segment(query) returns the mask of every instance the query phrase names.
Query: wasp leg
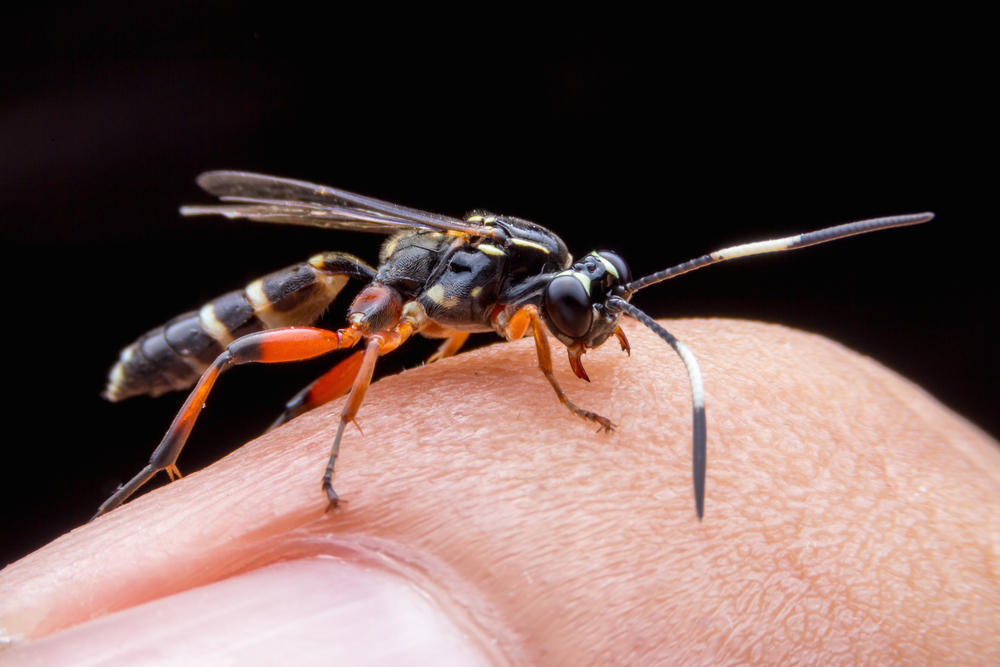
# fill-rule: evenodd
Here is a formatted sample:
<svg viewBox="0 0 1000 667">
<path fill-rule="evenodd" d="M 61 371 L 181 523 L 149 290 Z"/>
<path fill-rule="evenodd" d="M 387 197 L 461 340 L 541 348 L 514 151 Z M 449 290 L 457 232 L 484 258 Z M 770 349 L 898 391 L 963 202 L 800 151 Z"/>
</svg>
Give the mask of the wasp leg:
<svg viewBox="0 0 1000 667">
<path fill-rule="evenodd" d="M 405 318 L 393 331 L 373 333 L 369 336 L 360 366 L 352 387 L 349 398 L 342 411 L 338 429 L 331 450 L 329 460 L 322 479 L 322 487 L 329 501 L 328 510 L 338 507 L 340 500 L 332 485 L 332 480 L 342 438 L 347 423 L 354 421 L 371 381 L 377 358 L 393 350 L 407 340 L 416 329 L 412 321 Z"/>
<path fill-rule="evenodd" d="M 457 353 L 467 340 L 470 334 L 466 332 L 457 331 L 452 334 L 446 339 L 435 353 L 428 359 L 428 363 L 432 363 L 452 356 Z"/>
<path fill-rule="evenodd" d="M 512 340 L 520 337 L 530 322 L 535 341 L 537 354 L 540 368 L 554 389 L 561 403 L 567 407 L 570 411 L 584 419 L 596 423 L 607 433 L 611 432 L 615 426 L 611 421 L 601 416 L 583 409 L 579 407 L 568 398 L 552 372 L 552 364 L 550 347 L 541 321 L 535 306 L 526 306 L 512 316 L 508 329 L 511 334 L 508 338 Z"/>
<path fill-rule="evenodd" d="M 118 489 L 99 509 L 92 520 L 116 508 L 159 471 L 165 470 L 176 472 L 176 461 L 219 375 L 230 366 L 252 363 L 276 363 L 309 359 L 346 347 L 351 347 L 361 339 L 361 333 L 354 328 L 331 331 L 308 327 L 295 327 L 265 331 L 247 335 L 234 341 L 211 365 L 202 376 L 153 454 L 148 465 L 128 483 Z"/>
<path fill-rule="evenodd" d="M 339 363 L 314 382 L 306 387 L 286 403 L 285 410 L 267 430 L 270 431 L 307 412 L 326 403 L 341 397 L 349 392 L 361 366 L 365 350 L 359 350 Z"/>
</svg>

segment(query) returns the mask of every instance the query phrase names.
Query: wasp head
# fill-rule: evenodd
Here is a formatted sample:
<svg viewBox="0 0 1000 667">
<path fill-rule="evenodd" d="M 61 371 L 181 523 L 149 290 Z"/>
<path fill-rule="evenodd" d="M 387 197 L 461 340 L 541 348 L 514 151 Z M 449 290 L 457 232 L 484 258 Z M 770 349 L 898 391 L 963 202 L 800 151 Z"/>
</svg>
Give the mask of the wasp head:
<svg viewBox="0 0 1000 667">
<path fill-rule="evenodd" d="M 581 349 L 598 347 L 615 332 L 622 312 L 620 308 L 608 307 L 609 300 L 613 298 L 628 301 L 630 294 L 626 287 L 631 280 L 629 268 L 620 256 L 610 251 L 594 251 L 575 262 L 573 266 L 553 277 L 545 289 L 542 316 L 549 330 L 566 346 Z"/>
</svg>

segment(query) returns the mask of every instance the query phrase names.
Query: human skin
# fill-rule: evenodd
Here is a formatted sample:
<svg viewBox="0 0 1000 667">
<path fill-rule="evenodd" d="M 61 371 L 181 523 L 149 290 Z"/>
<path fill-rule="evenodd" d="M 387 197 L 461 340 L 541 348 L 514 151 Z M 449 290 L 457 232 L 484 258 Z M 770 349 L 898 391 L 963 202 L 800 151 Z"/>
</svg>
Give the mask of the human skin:
<svg viewBox="0 0 1000 667">
<path fill-rule="evenodd" d="M 497 665 L 988 664 L 1000 662 L 1000 446 L 918 388 L 874 362 L 825 339 L 777 326 L 730 320 L 682 320 L 663 323 L 698 356 L 705 381 L 708 424 L 708 478 L 704 521 L 695 516 L 691 476 L 691 406 L 687 376 L 673 351 L 634 321 L 624 324 L 633 349 L 630 359 L 612 341 L 582 359 L 593 383 L 576 380 L 556 345 L 556 374 L 573 401 L 616 422 L 614 434 L 599 433 L 560 405 L 537 367 L 531 339 L 486 348 L 387 378 L 371 387 L 358 418 L 364 433 L 348 430 L 334 484 L 346 504 L 329 514 L 319 485 L 341 400 L 305 415 L 204 470 L 130 502 L 0 572 L 0 631 L 16 640 L 0 660 L 112 661 L 131 650 L 159 665 L 156 650 L 183 645 L 211 646 L 214 658 L 238 657 L 239 664 L 268 664 L 274 657 L 245 647 L 260 633 L 245 609 L 236 630 L 249 636 L 212 645 L 227 614 L 215 613 L 213 594 L 158 611 L 155 624 L 144 617 L 113 616 L 66 631 L 92 619 L 282 561 L 307 573 L 311 556 L 355 568 L 315 586 L 351 597 L 353 577 L 381 571 L 428 598 L 480 654 Z M 348 642 L 382 620 L 374 614 L 354 613 L 336 623 Z M 316 645 L 276 635 L 287 664 L 306 664 Z M 282 582 L 236 578 L 229 594 L 253 596 Z"/>
</svg>

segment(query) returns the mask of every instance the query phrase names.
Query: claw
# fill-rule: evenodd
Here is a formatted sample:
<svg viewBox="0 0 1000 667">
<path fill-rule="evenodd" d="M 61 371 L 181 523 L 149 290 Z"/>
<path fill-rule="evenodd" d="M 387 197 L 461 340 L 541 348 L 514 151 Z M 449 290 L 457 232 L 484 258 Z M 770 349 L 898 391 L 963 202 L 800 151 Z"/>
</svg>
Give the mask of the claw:
<svg viewBox="0 0 1000 667">
<path fill-rule="evenodd" d="M 617 426 L 605 418 L 595 415 L 595 420 L 599 425 L 599 429 L 595 432 L 599 433 L 603 430 L 605 434 L 610 434 Z"/>
<path fill-rule="evenodd" d="M 330 483 L 324 480 L 323 489 L 328 499 L 328 505 L 326 511 L 327 513 L 339 507 L 341 503 L 346 503 L 346 501 L 342 501 Z"/>
</svg>

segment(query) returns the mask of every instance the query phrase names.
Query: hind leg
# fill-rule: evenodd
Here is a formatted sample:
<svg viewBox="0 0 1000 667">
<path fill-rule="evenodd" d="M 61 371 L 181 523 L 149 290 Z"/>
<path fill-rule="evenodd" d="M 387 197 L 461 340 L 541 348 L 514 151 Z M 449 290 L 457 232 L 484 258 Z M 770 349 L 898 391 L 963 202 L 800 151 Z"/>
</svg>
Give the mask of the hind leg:
<svg viewBox="0 0 1000 667">
<path fill-rule="evenodd" d="M 173 477 L 178 474 L 176 462 L 211 391 L 220 374 L 231 366 L 249 363 L 276 363 L 308 359 L 356 344 L 363 336 L 353 325 L 352 328 L 332 331 L 308 327 L 296 327 L 270 330 L 247 335 L 233 342 L 204 373 L 171 425 L 145 468 L 126 484 L 118 489 L 99 509 L 92 520 L 116 508 L 158 472 L 165 470 Z"/>
</svg>

